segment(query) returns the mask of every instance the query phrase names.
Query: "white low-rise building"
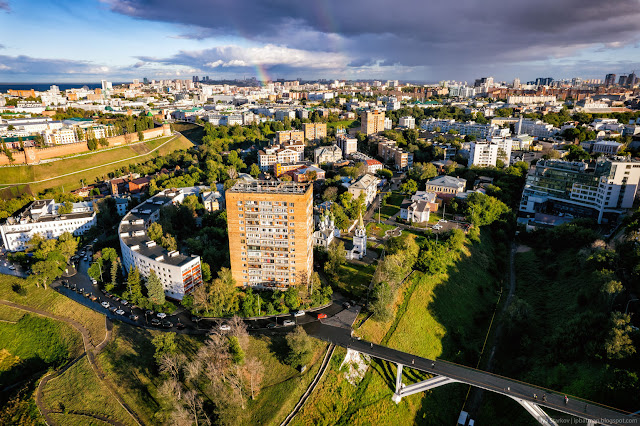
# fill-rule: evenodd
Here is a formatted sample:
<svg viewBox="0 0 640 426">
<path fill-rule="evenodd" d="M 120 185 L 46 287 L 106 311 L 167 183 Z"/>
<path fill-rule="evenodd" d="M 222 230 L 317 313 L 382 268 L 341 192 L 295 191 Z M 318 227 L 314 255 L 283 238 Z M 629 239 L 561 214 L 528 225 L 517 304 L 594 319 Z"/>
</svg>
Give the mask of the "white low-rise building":
<svg viewBox="0 0 640 426">
<path fill-rule="evenodd" d="M 169 251 L 158 245 L 147 236 L 147 229 L 149 225 L 159 219 L 161 208 L 166 205 L 179 203 L 188 195 L 196 195 L 200 192 L 198 187 L 173 190 L 165 190 L 136 207 L 126 214 L 120 223 L 118 230 L 123 264 L 127 271 L 133 267 L 137 267 L 143 277 L 148 277 L 151 271 L 154 271 L 162 283 L 166 296 L 173 299 L 180 300 L 197 286 L 202 284 L 201 261 L 199 256 L 182 254 L 176 250 Z"/>
<path fill-rule="evenodd" d="M 27 244 L 35 234 L 39 234 L 46 239 L 55 239 L 67 231 L 75 236 L 82 235 L 96 224 L 96 213 L 91 202 L 72 203 L 72 210 L 68 213 L 59 213 L 60 208 L 65 204 L 57 203 L 52 199 L 35 200 L 21 212 L 15 216 L 7 218 L 5 222 L 0 228 L 4 247 L 11 252 L 22 251 L 28 248 Z"/>
<path fill-rule="evenodd" d="M 377 193 L 377 187 L 381 180 L 371 174 L 365 174 L 348 188 L 349 194 L 350 192 L 355 200 L 362 194 L 364 194 L 365 205 L 368 206 L 372 203 Z"/>
</svg>

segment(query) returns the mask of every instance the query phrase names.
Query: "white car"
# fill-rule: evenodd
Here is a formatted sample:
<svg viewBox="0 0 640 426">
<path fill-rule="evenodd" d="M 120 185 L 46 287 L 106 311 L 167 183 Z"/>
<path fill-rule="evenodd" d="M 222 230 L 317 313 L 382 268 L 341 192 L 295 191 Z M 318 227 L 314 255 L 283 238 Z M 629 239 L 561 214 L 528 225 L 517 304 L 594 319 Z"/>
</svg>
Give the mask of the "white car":
<svg viewBox="0 0 640 426">
<path fill-rule="evenodd" d="M 283 326 L 291 326 L 295 325 L 295 322 L 292 320 L 286 320 L 283 322 Z"/>
<path fill-rule="evenodd" d="M 121 300 L 121 304 L 125 306 L 126 306 L 130 303 L 126 300 Z"/>
<path fill-rule="evenodd" d="M 121 309 L 119 309 L 114 312 L 118 315 L 124 315 L 125 312 Z"/>
<path fill-rule="evenodd" d="M 158 314 L 157 312 L 157 317 L 161 319 L 167 318 L 165 317 L 167 316 L 166 313 L 159 312 Z"/>
<path fill-rule="evenodd" d="M 219 327 L 220 331 L 230 331 L 231 329 L 231 327 L 227 324 L 221 324 Z"/>
<path fill-rule="evenodd" d="M 299 311 L 294 311 L 293 314 L 294 317 L 301 317 L 305 315 L 305 311 L 301 310 L 297 310 Z"/>
<path fill-rule="evenodd" d="M 95 286 L 97 284 L 97 280 L 96 279 L 92 279 L 92 282 Z"/>
<path fill-rule="evenodd" d="M 431 227 L 433 228 L 432 229 L 438 230 L 442 229 L 442 226 L 440 225 L 435 225 Z"/>
<path fill-rule="evenodd" d="M 108 309 L 110 305 L 109 304 L 109 303 L 105 301 L 101 303 L 101 306 Z"/>
<path fill-rule="evenodd" d="M 10 265 L 8 268 L 11 270 L 15 270 L 16 269 L 14 265 Z"/>
<path fill-rule="evenodd" d="M 449 222 L 445 219 L 443 218 L 438 221 L 442 223 L 446 223 Z"/>
</svg>

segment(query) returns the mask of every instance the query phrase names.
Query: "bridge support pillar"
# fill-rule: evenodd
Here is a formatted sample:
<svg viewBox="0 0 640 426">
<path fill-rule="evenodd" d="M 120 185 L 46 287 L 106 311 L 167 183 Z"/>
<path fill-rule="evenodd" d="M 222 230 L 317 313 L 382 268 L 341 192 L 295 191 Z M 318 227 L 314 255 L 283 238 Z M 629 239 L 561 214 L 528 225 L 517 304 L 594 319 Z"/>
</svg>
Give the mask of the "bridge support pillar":
<svg viewBox="0 0 640 426">
<path fill-rule="evenodd" d="M 521 399 L 516 397 L 511 397 L 521 405 L 541 424 L 547 426 L 558 426 L 556 422 L 550 417 L 542 409 L 539 405 L 526 400 Z"/>
<path fill-rule="evenodd" d="M 429 379 L 410 385 L 406 386 L 402 384 L 402 370 L 403 366 L 402 364 L 398 364 L 396 380 L 396 387 L 395 392 L 392 397 L 392 400 L 397 404 L 400 402 L 402 398 L 416 393 L 422 392 L 447 384 L 459 382 L 458 381 L 444 376 L 435 376 Z"/>
</svg>

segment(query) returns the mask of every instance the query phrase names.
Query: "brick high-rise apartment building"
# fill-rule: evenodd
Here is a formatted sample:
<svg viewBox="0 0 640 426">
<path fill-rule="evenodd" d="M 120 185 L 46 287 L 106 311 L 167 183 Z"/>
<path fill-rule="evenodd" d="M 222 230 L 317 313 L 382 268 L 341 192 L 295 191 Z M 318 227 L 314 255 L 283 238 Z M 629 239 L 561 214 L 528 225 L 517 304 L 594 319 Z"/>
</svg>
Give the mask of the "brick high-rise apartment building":
<svg viewBox="0 0 640 426">
<path fill-rule="evenodd" d="M 375 134 L 384 130 L 385 113 L 383 111 L 375 110 L 373 111 L 366 111 L 361 114 L 361 132 L 367 135 Z"/>
<path fill-rule="evenodd" d="M 226 192 L 227 217 L 232 275 L 238 286 L 248 286 L 264 288 L 283 289 L 293 285 L 307 282 L 312 272 L 313 264 L 313 185 L 289 182 L 257 181 L 244 182 L 240 181 Z"/>
<path fill-rule="evenodd" d="M 321 139 L 327 136 L 327 123 L 318 122 L 316 123 L 303 123 L 304 136 L 307 140 L 312 141 L 316 140 Z"/>
</svg>

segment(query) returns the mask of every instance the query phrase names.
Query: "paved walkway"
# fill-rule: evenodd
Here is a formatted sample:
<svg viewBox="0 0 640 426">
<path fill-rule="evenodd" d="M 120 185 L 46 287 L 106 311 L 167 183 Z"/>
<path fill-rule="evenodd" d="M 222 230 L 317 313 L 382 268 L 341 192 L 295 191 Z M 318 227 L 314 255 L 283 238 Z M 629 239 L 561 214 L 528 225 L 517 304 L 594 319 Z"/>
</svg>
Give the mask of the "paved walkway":
<svg viewBox="0 0 640 426">
<path fill-rule="evenodd" d="M 81 324 L 74 320 L 31 307 L 4 300 L 0 300 L 0 304 L 32 313 L 49 318 L 64 322 L 72 326 L 82 335 L 84 350 L 83 354 L 68 363 L 60 370 L 48 374 L 42 378 L 36 391 L 36 404 L 49 425 L 54 425 L 55 423 L 48 414 L 56 412 L 47 408 L 43 402 L 43 391 L 48 381 L 52 380 L 62 374 L 69 368 L 81 359 L 86 356 L 91 366 L 99 380 L 103 382 L 113 396 L 130 415 L 136 424 L 140 425 L 144 424 L 135 413 L 123 400 L 116 390 L 114 385 L 106 378 L 104 373 L 95 360 L 95 355 L 101 351 L 107 344 L 111 338 L 112 322 L 107 318 L 105 318 L 105 338 L 96 348 L 91 342 L 89 331 Z M 92 417 L 114 425 L 122 425 L 122 423 L 105 417 L 85 412 L 78 412 L 74 414 Z"/>
</svg>

